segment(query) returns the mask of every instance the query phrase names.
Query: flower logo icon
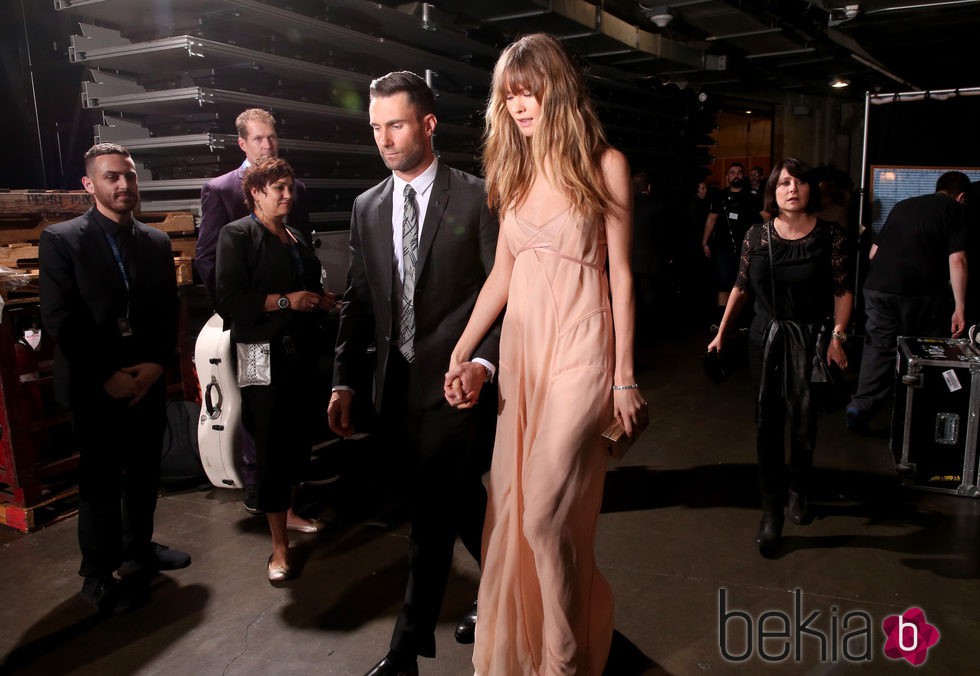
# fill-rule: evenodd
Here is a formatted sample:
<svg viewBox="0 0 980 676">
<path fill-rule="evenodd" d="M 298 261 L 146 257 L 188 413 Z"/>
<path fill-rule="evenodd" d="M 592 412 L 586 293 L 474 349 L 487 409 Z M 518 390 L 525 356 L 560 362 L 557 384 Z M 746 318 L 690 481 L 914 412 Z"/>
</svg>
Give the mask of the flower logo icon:
<svg viewBox="0 0 980 676">
<path fill-rule="evenodd" d="M 940 633 L 937 627 L 928 623 L 924 613 L 919 607 L 908 608 L 902 615 L 893 615 L 885 618 L 882 625 L 887 638 L 884 649 L 885 656 L 893 660 L 905 659 L 914 666 L 919 666 L 926 661 L 928 650 L 939 641 Z"/>
</svg>

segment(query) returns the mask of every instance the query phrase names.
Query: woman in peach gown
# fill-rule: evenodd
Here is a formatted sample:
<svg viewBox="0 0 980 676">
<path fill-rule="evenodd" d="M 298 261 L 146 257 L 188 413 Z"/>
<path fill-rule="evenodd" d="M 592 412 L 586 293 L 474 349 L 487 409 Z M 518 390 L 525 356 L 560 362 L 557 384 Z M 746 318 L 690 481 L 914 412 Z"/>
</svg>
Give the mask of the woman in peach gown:
<svg viewBox="0 0 980 676">
<path fill-rule="evenodd" d="M 455 406 L 473 405 L 473 395 L 460 366 L 506 305 L 500 342 L 498 418 L 482 552 L 483 564 L 473 662 L 478 676 L 601 674 L 608 656 L 613 628 L 613 593 L 595 563 L 594 540 L 602 495 L 607 456 L 600 434 L 616 414 L 631 435 L 646 411 L 633 374 L 634 295 L 630 270 L 631 216 L 630 174 L 625 156 L 608 145 L 580 74 L 559 43 L 547 35 L 527 35 L 505 49 L 495 68 L 486 121 L 484 164 L 489 202 L 500 213 L 501 225 L 495 264 L 454 352 L 446 380 L 446 399 Z"/>
</svg>

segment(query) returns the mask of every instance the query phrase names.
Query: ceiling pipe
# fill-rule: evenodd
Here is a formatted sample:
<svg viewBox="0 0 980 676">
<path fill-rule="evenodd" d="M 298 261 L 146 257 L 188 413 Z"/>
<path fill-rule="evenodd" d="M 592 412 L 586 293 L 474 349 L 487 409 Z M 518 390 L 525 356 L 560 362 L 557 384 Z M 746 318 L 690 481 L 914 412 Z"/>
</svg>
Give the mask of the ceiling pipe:
<svg viewBox="0 0 980 676">
<path fill-rule="evenodd" d="M 772 28 L 719 35 L 706 36 L 705 41 L 709 42 L 713 41 L 734 39 L 782 32 L 783 28 L 777 27 Z"/>
<path fill-rule="evenodd" d="M 948 7 L 975 4 L 980 3 L 980 0 L 941 0 L 943 1 L 927 2 L 924 3 L 881 8 L 869 10 L 862 12 L 866 16 L 895 12 L 906 11 L 914 11 L 924 9 L 930 9 L 942 7 Z"/>
<path fill-rule="evenodd" d="M 882 65 L 854 39 L 837 29 L 829 28 L 826 32 L 827 37 L 850 53 L 852 59 L 902 85 L 913 89 L 917 89 L 916 85 L 912 84 L 902 77 L 892 72 Z M 847 5 L 836 7 L 828 7 L 826 2 L 822 0 L 807 0 L 808 3 L 821 10 L 828 13 L 828 24 L 832 26 L 833 13 L 846 11 Z M 943 0 L 943 2 L 934 4 L 946 4 L 950 2 L 960 3 L 964 0 Z M 980 0 L 966 0 L 970 2 L 976 2 Z M 919 5 L 920 8 L 927 5 Z"/>
<path fill-rule="evenodd" d="M 743 58 L 750 60 L 780 56 L 784 56 L 815 52 L 817 50 L 812 47 L 803 47 L 803 48 L 784 50 L 762 53 L 748 54 Z"/>
<path fill-rule="evenodd" d="M 871 59 L 865 58 L 857 54 L 852 53 L 851 57 L 858 62 L 882 74 L 898 83 L 917 90 L 917 87 L 903 78 L 891 72 Z"/>
</svg>

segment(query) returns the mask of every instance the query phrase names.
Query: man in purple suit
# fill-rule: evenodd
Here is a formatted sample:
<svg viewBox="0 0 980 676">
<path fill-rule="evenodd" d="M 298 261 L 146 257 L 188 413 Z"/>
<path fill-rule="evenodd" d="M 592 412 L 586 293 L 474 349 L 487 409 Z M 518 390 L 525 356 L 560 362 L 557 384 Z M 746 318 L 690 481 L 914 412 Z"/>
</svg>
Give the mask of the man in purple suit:
<svg viewBox="0 0 980 676">
<path fill-rule="evenodd" d="M 247 166 L 263 157 L 278 157 L 278 141 L 274 117 L 266 110 L 253 108 L 243 111 L 236 119 L 239 146 L 246 155 L 245 161 L 236 169 L 206 182 L 201 190 L 201 217 L 195 257 L 195 269 L 206 287 L 213 304 L 216 304 L 215 285 L 216 250 L 219 233 L 224 226 L 249 214 L 242 190 L 242 179 Z M 254 514 L 260 513 L 255 507 L 255 475 L 256 453 L 254 441 L 242 428 L 242 478 L 245 484 L 244 505 L 246 510 Z M 294 203 L 287 222 L 302 232 L 309 242 L 310 236 L 309 216 L 304 183 L 296 180 L 294 184 Z"/>
<path fill-rule="evenodd" d="M 219 232 L 225 225 L 248 215 L 241 184 L 245 169 L 261 157 L 278 157 L 278 141 L 274 117 L 266 110 L 253 108 L 244 111 L 236 119 L 239 146 L 246 155 L 245 161 L 237 168 L 205 183 L 201 192 L 201 217 L 195 259 L 195 267 L 213 302 L 215 298 L 215 280 L 216 248 Z M 304 184 L 297 180 L 294 184 L 295 195 L 293 207 L 288 217 L 289 225 L 298 229 L 310 240 L 309 215 Z"/>
</svg>

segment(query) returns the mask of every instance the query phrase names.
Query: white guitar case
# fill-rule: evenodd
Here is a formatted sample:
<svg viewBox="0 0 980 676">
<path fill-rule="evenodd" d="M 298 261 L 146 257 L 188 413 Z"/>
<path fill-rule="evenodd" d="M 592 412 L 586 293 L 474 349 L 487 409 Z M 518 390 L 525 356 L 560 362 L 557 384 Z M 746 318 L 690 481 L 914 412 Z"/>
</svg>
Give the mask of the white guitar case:
<svg viewBox="0 0 980 676">
<path fill-rule="evenodd" d="M 241 478 L 240 465 L 241 448 L 240 444 L 241 400 L 232 354 L 233 349 L 229 331 L 223 330 L 223 319 L 215 313 L 199 333 L 195 348 L 195 361 L 202 394 L 202 405 L 198 428 L 198 438 L 201 460 L 208 479 L 217 488 L 242 488 L 244 484 Z"/>
</svg>

